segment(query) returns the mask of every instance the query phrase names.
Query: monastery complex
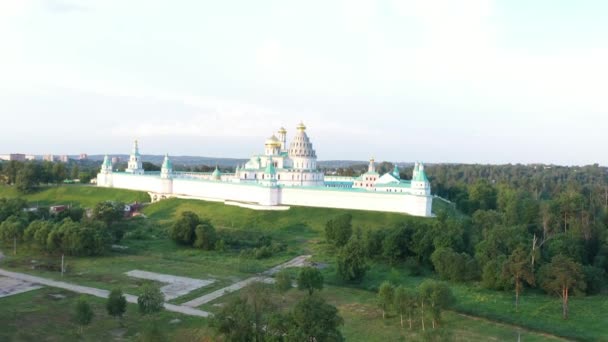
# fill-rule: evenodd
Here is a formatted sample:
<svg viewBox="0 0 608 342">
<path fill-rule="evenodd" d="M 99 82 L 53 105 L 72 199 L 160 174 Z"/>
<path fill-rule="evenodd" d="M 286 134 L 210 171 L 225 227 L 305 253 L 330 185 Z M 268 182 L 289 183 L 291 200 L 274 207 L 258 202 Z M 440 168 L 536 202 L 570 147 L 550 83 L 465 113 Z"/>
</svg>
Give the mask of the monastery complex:
<svg viewBox="0 0 608 342">
<path fill-rule="evenodd" d="M 137 141 L 135 141 L 125 172 L 115 172 L 108 156 L 105 157 L 96 181 L 98 186 L 148 191 L 153 201 L 175 197 L 217 201 L 254 209 L 279 210 L 289 209 L 289 205 L 395 212 L 419 216 L 432 216 L 432 197 L 430 193 L 430 184 L 426 176 L 422 163 L 415 163 L 412 180 L 401 180 L 396 164 L 393 171 L 381 175 L 376 171 L 373 158 L 370 162 L 367 172 L 356 178 L 327 176 L 317 167 L 317 155 L 306 132 L 306 126 L 301 123 L 296 128 L 296 132 L 289 145 L 287 145 L 287 131 L 284 127 L 265 141 L 263 154 L 254 155 L 243 165 L 237 167 L 234 173 L 222 174 L 217 167 L 213 173 L 185 172 L 174 172 L 170 157 L 166 155 L 160 172 L 144 172 Z"/>
</svg>

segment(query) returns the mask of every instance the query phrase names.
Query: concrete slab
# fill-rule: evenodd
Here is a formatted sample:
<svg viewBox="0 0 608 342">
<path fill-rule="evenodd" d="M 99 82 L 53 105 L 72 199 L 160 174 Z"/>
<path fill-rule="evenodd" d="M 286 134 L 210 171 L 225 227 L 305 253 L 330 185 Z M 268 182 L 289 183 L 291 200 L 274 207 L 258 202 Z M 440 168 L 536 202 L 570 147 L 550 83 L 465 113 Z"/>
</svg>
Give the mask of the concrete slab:
<svg viewBox="0 0 608 342">
<path fill-rule="evenodd" d="M 134 270 L 124 273 L 128 276 L 136 278 L 156 281 L 169 284 L 160 288 L 161 292 L 165 295 L 165 300 L 169 301 L 187 294 L 196 289 L 207 286 L 215 282 L 215 279 L 197 279 L 157 273 L 139 270 Z"/>
<path fill-rule="evenodd" d="M 37 285 L 29 282 L 17 279 L 6 277 L 0 277 L 0 298 L 9 296 L 30 291 L 42 288 L 42 286 Z"/>
</svg>

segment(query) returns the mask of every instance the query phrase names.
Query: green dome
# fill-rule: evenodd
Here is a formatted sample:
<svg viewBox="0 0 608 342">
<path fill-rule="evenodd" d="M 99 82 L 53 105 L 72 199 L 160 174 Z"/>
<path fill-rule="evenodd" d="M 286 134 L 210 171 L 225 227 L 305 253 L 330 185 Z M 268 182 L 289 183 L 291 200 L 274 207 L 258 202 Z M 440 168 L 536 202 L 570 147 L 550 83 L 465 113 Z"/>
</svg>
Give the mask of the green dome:
<svg viewBox="0 0 608 342">
<path fill-rule="evenodd" d="M 215 179 L 220 179 L 221 177 L 221 173 L 218 168 L 217 165 L 214 171 L 213 170 L 212 177 Z"/>
</svg>

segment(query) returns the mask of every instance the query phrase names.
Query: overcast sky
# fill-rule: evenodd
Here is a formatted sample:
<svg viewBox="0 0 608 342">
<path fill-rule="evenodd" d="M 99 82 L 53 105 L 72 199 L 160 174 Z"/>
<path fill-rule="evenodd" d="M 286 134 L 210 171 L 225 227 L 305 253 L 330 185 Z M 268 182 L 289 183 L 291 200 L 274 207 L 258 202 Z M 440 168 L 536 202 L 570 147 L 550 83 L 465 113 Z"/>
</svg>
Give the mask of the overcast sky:
<svg viewBox="0 0 608 342">
<path fill-rule="evenodd" d="M 286 1 L 114 0 L 0 0 L 0 153 L 128 153 L 132 139 L 139 138 L 142 153 L 226 157 L 245 157 L 263 150 L 263 141 L 282 125 L 292 135 L 299 120 L 305 122 L 319 159 L 366 159 L 373 155 L 379 160 L 401 161 L 507 163 L 608 164 L 608 0 L 501 0 Z"/>
</svg>

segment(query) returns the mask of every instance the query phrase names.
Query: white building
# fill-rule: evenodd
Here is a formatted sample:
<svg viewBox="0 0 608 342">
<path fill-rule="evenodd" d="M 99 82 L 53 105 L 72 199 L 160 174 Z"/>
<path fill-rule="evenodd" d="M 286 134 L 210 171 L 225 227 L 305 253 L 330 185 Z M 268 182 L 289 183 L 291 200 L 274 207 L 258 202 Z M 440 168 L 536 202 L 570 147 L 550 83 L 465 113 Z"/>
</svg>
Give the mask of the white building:
<svg viewBox="0 0 608 342">
<path fill-rule="evenodd" d="M 413 180 L 401 180 L 397 166 L 392 172 L 380 175 L 375 171 L 374 159 L 370 160 L 368 172 L 356 178 L 348 177 L 327 177 L 317 168 L 317 155 L 306 132 L 306 126 L 301 123 L 297 126 L 295 135 L 287 149 L 287 131 L 283 128 L 266 140 L 263 154 L 254 155 L 243 165 L 237 167 L 234 173 L 222 174 L 217 167 L 212 173 L 190 172 L 175 172 L 167 154 L 160 172 L 144 172 L 137 141 L 135 141 L 126 172 L 114 172 L 110 161 L 106 155 L 97 179 L 97 186 L 131 189 L 149 192 L 153 201 L 171 197 L 190 198 L 217 201 L 259 209 L 283 209 L 291 205 L 380 211 L 404 213 L 419 216 L 432 216 L 432 197 L 430 193 L 430 184 L 425 174 L 423 163 L 415 163 Z"/>
</svg>

